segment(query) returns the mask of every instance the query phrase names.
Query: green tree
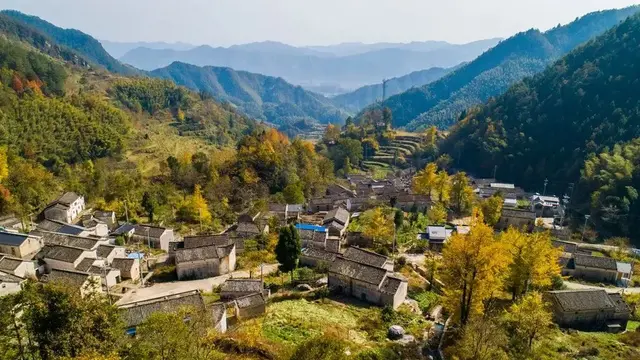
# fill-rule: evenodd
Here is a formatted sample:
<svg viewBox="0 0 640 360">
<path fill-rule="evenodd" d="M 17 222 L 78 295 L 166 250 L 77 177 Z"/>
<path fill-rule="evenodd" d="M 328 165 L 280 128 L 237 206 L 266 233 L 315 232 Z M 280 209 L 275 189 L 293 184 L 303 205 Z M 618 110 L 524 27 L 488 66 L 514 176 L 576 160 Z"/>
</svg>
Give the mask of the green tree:
<svg viewBox="0 0 640 360">
<path fill-rule="evenodd" d="M 480 208 L 486 223 L 491 226 L 495 226 L 499 221 L 501 217 L 504 201 L 502 197 L 498 195 L 493 195 L 480 203 Z"/>
<path fill-rule="evenodd" d="M 299 258 L 301 251 L 301 243 L 299 234 L 295 226 L 292 225 L 280 228 L 278 242 L 275 249 L 276 259 L 279 263 L 279 269 L 283 272 L 289 272 L 292 280 L 293 280 L 293 272 L 297 267 Z"/>
<path fill-rule="evenodd" d="M 89 293 L 82 296 L 78 290 L 68 287 L 62 283 L 50 283 L 45 285 L 38 283 L 28 283 L 24 290 L 23 311 L 22 319 L 38 353 L 43 360 L 53 359 L 66 356 L 74 357 L 90 351 L 94 351 L 105 354 L 109 353 L 122 343 L 124 335 L 124 326 L 118 309 L 107 302 L 106 298 L 96 293 Z"/>
<path fill-rule="evenodd" d="M 400 229 L 402 226 L 404 222 L 404 213 L 402 210 L 398 209 L 396 209 L 394 216 L 394 223 L 397 229 Z"/>
<path fill-rule="evenodd" d="M 149 192 L 145 191 L 142 198 L 142 202 L 141 204 L 143 208 L 146 212 L 150 223 L 153 223 L 154 219 L 154 213 L 157 206 L 157 202 L 156 200 Z"/>
<path fill-rule="evenodd" d="M 534 350 L 534 342 L 542 339 L 551 333 L 553 324 L 552 315 L 544 302 L 541 293 L 533 292 L 526 295 L 518 302 L 513 304 L 505 314 L 504 319 L 507 325 L 508 332 L 511 338 L 511 351 L 515 357 L 528 359 L 537 357 L 532 354 Z"/>
<path fill-rule="evenodd" d="M 339 360 L 348 359 L 345 353 L 346 347 L 346 342 L 339 337 L 324 334 L 312 338 L 298 345 L 294 353 L 290 359 L 293 360 L 305 359 L 322 360 Z"/>
<path fill-rule="evenodd" d="M 429 225 L 442 224 L 446 223 L 447 218 L 448 214 L 447 213 L 447 209 L 440 203 L 435 203 L 427 212 L 427 217 Z"/>
<path fill-rule="evenodd" d="M 296 183 L 294 184 L 290 184 L 283 190 L 283 194 L 286 202 L 289 204 L 303 204 L 305 201 L 304 193 L 302 187 L 300 183 Z"/>
<path fill-rule="evenodd" d="M 473 318 L 462 330 L 462 335 L 460 339 L 456 344 L 454 351 L 456 356 L 461 360 L 505 360 L 509 359 L 508 355 L 505 350 L 508 338 L 500 323 L 495 319 L 488 316 Z"/>
<path fill-rule="evenodd" d="M 464 215 L 471 213 L 475 199 L 475 194 L 472 187 L 469 185 L 469 181 L 464 171 L 454 174 L 451 180 L 451 203 L 453 207 L 459 214 Z"/>
</svg>

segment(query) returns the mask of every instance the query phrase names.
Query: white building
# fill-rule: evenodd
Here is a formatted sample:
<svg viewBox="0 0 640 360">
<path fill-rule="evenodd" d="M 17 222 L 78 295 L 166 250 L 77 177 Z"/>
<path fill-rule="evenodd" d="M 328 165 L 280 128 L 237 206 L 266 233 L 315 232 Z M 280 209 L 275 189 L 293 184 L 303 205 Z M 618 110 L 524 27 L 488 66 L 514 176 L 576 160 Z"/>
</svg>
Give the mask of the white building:
<svg viewBox="0 0 640 360">
<path fill-rule="evenodd" d="M 73 192 L 67 192 L 47 206 L 44 211 L 44 215 L 45 219 L 61 221 L 68 223 L 72 223 L 81 213 L 85 208 L 85 201 L 84 197 Z"/>
</svg>

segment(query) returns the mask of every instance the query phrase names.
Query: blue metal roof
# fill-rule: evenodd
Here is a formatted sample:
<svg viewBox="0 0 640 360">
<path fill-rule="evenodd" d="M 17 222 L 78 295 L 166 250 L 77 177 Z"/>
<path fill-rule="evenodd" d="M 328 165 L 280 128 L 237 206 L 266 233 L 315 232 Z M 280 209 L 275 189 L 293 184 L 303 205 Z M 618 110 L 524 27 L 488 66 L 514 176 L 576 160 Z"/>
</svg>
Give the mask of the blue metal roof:
<svg viewBox="0 0 640 360">
<path fill-rule="evenodd" d="M 319 232 L 327 232 L 327 229 L 324 227 L 316 225 L 308 224 L 298 224 L 294 226 L 300 230 L 307 230 Z"/>
<path fill-rule="evenodd" d="M 59 233 L 70 235 L 78 235 L 85 231 L 86 229 L 76 226 L 68 224 L 66 224 L 57 230 L 58 234 Z"/>
<path fill-rule="evenodd" d="M 144 258 L 144 253 L 140 252 L 140 253 L 135 252 L 127 255 L 127 258 L 134 259 L 140 259 Z"/>
<path fill-rule="evenodd" d="M 0 231 L 0 244 L 12 246 L 20 246 L 28 237 L 28 236 L 24 234 L 2 231 Z"/>
</svg>

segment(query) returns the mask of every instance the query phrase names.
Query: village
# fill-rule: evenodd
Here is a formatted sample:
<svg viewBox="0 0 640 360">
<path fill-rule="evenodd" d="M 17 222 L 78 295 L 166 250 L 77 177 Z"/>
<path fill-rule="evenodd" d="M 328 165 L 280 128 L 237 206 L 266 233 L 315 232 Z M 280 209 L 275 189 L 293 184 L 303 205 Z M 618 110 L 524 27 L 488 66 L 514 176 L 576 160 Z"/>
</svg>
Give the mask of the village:
<svg viewBox="0 0 640 360">
<path fill-rule="evenodd" d="M 389 327 L 387 337 L 402 344 L 427 342 L 435 353 L 448 322 L 442 306 L 434 302 L 420 303 L 421 298 L 441 295 L 448 287 L 428 265 L 438 259 L 452 236 L 471 232 L 470 218 L 452 218 L 450 210 L 439 221 L 428 215 L 437 206 L 430 196 L 415 191 L 421 175 L 413 167 L 392 173 L 382 180 L 363 174 L 347 175 L 343 181 L 329 186 L 325 196 L 311 199 L 305 204 L 269 204 L 264 212 L 241 214 L 235 224 L 220 234 L 180 235 L 172 229 L 153 224 L 136 224 L 118 221 L 119 213 L 89 210 L 83 196 L 69 191 L 45 208 L 26 233 L 20 233 L 24 224 L 11 217 L 2 218 L 0 236 L 0 296 L 18 292 L 26 281 L 60 282 L 78 289 L 81 294 L 103 293 L 123 311 L 129 336 L 153 313 L 174 311 L 185 305 L 212 312 L 217 332 L 232 332 L 244 322 L 265 316 L 271 307 L 296 294 L 294 299 L 328 297 L 338 302 L 408 311 L 426 321 L 421 333 L 411 332 L 396 323 Z M 527 193 L 513 184 L 498 183 L 493 179 L 469 179 L 469 184 L 478 200 L 501 196 L 500 213 L 492 227 L 498 233 L 514 227 L 530 233 L 551 233 L 553 246 L 561 250 L 558 259 L 564 284 L 557 290 L 546 291 L 543 296 L 552 310 L 554 321 L 559 327 L 619 333 L 627 329 L 632 311 L 622 294 L 640 293 L 639 282 L 633 280 L 635 263 L 616 260 L 605 253 L 628 251 L 614 246 L 600 246 L 572 240 L 569 231 L 564 227 L 567 198 Z M 299 240 L 300 251 L 293 269 L 279 270 L 273 256 L 265 256 L 266 238 L 289 228 Z M 362 229 L 363 218 L 380 209 L 398 214 L 379 219 L 378 236 Z M 413 217 L 424 219 L 417 232 L 399 235 L 400 227 Z M 252 262 L 248 258 L 265 257 Z"/>
</svg>

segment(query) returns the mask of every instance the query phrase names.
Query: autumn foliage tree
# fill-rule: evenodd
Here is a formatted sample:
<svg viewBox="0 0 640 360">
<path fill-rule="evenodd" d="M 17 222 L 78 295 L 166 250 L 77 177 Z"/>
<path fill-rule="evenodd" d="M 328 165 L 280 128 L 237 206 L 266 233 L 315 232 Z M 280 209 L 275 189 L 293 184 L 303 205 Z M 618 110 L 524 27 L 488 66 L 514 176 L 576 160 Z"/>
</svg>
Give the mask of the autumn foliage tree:
<svg viewBox="0 0 640 360">
<path fill-rule="evenodd" d="M 487 224 L 491 226 L 495 226 L 499 221 L 502 215 L 502 212 L 504 201 L 502 197 L 497 195 L 494 195 L 480 202 L 480 208 L 482 212 L 484 219 Z"/>
<path fill-rule="evenodd" d="M 546 232 L 540 232 L 528 234 L 514 228 L 510 228 L 500 236 L 501 240 L 505 245 L 511 259 L 505 280 L 505 288 L 512 293 L 513 300 L 520 297 L 533 287 L 539 288 L 550 286 L 554 275 L 560 274 L 560 267 L 558 263 L 558 259 L 561 254 L 561 250 L 553 246 L 551 241 L 550 234 Z"/>
<path fill-rule="evenodd" d="M 471 213 L 475 200 L 475 194 L 471 186 L 465 172 L 459 172 L 452 176 L 451 181 L 451 205 L 459 214 L 464 215 Z"/>
<path fill-rule="evenodd" d="M 552 324 L 552 315 L 547 305 L 544 301 L 541 294 L 537 292 L 533 292 L 524 296 L 516 303 L 512 304 L 504 316 L 504 320 L 511 338 L 510 345 L 511 352 L 523 358 L 536 358 L 535 356 L 531 356 L 534 349 L 534 342 L 546 337 L 550 333 Z"/>
<path fill-rule="evenodd" d="M 502 277 L 509 264 L 510 258 L 503 244 L 496 239 L 491 228 L 482 222 L 482 215 L 474 216 L 474 222 L 468 234 L 454 234 L 448 241 L 443 251 L 443 262 L 445 266 L 442 272 L 442 280 L 446 285 L 443 301 L 446 307 L 462 325 L 466 325 L 474 314 L 480 314 L 484 312 L 484 301 L 490 297 L 502 287 Z"/>
<path fill-rule="evenodd" d="M 393 239 L 394 231 L 394 218 L 395 212 L 388 208 L 377 207 L 368 211 L 361 215 L 360 222 L 363 228 L 363 234 L 369 238 L 373 239 L 374 243 L 386 245 Z"/>
</svg>

